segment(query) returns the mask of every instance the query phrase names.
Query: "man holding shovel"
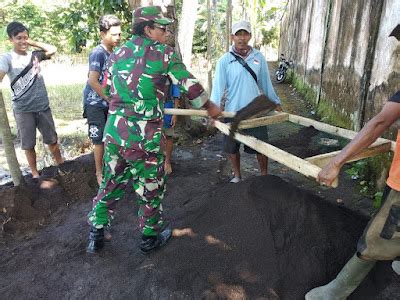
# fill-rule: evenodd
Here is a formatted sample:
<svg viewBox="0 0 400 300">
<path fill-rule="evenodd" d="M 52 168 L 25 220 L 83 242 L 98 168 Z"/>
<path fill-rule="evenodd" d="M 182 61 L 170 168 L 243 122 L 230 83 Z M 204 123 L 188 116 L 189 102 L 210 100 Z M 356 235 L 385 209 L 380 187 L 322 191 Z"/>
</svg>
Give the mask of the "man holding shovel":
<svg viewBox="0 0 400 300">
<path fill-rule="evenodd" d="M 217 64 L 213 84 L 211 99 L 216 105 L 220 106 L 222 97 L 226 95 L 227 99 L 224 110 L 228 112 L 237 112 L 244 108 L 248 109 L 249 104 L 260 94 L 265 94 L 275 107 L 276 111 L 281 111 L 280 104 L 280 100 L 273 89 L 269 74 L 267 63 L 261 52 L 248 45 L 251 38 L 251 27 L 249 22 L 245 21 L 241 21 L 232 25 L 232 32 L 231 36 L 233 44 L 229 52 L 225 53 L 220 59 Z M 241 180 L 240 159 L 240 143 L 234 142 L 228 137 L 224 136 L 224 151 L 227 153 L 232 165 L 234 176 L 229 182 L 236 183 Z M 245 145 L 244 151 L 248 153 L 256 154 L 258 162 L 260 167 L 261 175 L 267 175 L 268 158 Z M 266 142 L 268 138 L 267 127 L 260 127 L 244 130 L 244 132 Z M 224 119 L 229 123 L 230 119 Z"/>
<path fill-rule="evenodd" d="M 94 253 L 103 248 L 104 228 L 110 221 L 108 211 L 115 201 L 122 198 L 128 181 L 133 179 L 133 187 L 137 194 L 139 225 L 142 235 L 139 249 L 141 253 L 147 254 L 166 244 L 172 235 L 172 231 L 167 225 L 163 216 L 162 202 L 165 189 L 164 152 L 165 137 L 162 133 L 164 109 L 163 100 L 168 91 L 166 83 L 169 77 L 173 84 L 178 85 L 182 93 L 186 93 L 193 107 L 198 108 L 204 107 L 212 118 L 218 117 L 222 112 L 216 105 L 209 101 L 206 93 L 196 78 L 189 72 L 178 58 L 172 47 L 166 45 L 167 35 L 167 26 L 174 21 L 164 17 L 159 6 L 138 7 L 133 13 L 133 36 L 115 52 L 110 55 L 108 67 L 105 73 L 106 93 L 110 100 L 108 117 L 103 138 L 105 149 L 103 160 L 102 181 L 97 195 L 93 200 L 93 208 L 88 217 L 91 226 L 88 241 L 87 252 Z"/>
</svg>

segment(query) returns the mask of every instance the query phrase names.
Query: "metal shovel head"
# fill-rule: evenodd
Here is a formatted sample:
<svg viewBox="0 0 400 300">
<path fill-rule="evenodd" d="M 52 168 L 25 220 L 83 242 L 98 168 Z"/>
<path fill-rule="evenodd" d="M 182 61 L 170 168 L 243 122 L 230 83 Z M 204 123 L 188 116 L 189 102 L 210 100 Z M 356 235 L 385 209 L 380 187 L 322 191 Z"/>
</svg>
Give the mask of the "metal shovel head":
<svg viewBox="0 0 400 300">
<path fill-rule="evenodd" d="M 275 109 L 276 108 L 276 104 L 270 100 L 264 95 L 260 95 L 255 98 L 246 106 L 238 111 L 233 119 L 231 125 L 230 134 L 230 138 L 233 139 L 234 134 L 237 130 L 241 121 L 245 120 L 257 115 L 261 114 L 265 114 Z"/>
</svg>

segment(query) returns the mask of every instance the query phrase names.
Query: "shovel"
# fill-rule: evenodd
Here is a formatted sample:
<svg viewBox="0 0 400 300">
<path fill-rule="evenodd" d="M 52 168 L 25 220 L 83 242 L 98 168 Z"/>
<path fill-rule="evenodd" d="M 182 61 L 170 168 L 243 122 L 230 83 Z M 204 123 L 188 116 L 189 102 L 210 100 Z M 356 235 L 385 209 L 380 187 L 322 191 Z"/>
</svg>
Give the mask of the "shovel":
<svg viewBox="0 0 400 300">
<path fill-rule="evenodd" d="M 259 95 L 252 100 L 249 104 L 235 113 L 222 111 L 222 117 L 229 118 L 233 118 L 230 129 L 230 135 L 229 133 L 230 142 L 234 142 L 234 135 L 238 128 L 241 121 L 263 114 L 267 114 L 275 109 L 277 105 L 275 103 L 268 99 L 268 97 L 264 95 Z M 205 110 L 193 109 L 165 109 L 166 114 L 180 115 L 209 116 Z"/>
<path fill-rule="evenodd" d="M 245 120 L 250 118 L 261 114 L 265 114 L 274 110 L 277 106 L 275 103 L 268 99 L 268 97 L 264 95 L 260 95 L 255 98 L 246 106 L 238 111 L 235 115 L 232 121 L 230 129 L 230 134 L 229 136 L 232 141 L 234 136 L 234 135 L 238 128 L 241 121 Z"/>
</svg>

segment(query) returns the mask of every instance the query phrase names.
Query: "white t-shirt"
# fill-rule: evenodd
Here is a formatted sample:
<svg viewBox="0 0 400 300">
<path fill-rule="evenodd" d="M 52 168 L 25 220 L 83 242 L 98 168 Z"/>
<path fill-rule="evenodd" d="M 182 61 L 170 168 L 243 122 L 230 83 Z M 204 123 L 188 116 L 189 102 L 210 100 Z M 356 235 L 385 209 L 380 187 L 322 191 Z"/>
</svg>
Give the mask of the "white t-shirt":
<svg viewBox="0 0 400 300">
<path fill-rule="evenodd" d="M 46 110 L 49 108 L 49 101 L 47 92 L 43 78 L 40 73 L 40 67 L 39 63 L 46 58 L 44 51 L 37 51 L 29 52 L 25 55 L 20 55 L 13 51 L 0 56 L 0 71 L 5 72 L 9 78 L 11 85 L 13 105 L 14 112 L 38 112 Z M 32 62 L 31 67 L 27 69 L 24 75 L 20 77 L 14 82 L 18 75 Z M 32 54 L 35 58 L 32 60 Z"/>
</svg>

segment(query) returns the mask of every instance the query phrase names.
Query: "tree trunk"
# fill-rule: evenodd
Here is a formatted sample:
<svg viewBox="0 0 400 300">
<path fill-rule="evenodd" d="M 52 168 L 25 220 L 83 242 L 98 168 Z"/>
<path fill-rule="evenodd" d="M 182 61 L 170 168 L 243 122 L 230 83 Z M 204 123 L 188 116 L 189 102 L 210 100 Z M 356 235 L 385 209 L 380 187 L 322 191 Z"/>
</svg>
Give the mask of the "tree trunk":
<svg viewBox="0 0 400 300">
<path fill-rule="evenodd" d="M 197 17 L 198 0 L 183 0 L 183 4 L 182 9 L 181 18 L 179 22 L 178 41 L 180 48 L 183 63 L 189 68 L 191 64 L 192 48 L 194 31 L 195 27 L 195 24 Z"/>
<path fill-rule="evenodd" d="M 229 51 L 231 36 L 232 18 L 232 0 L 228 0 L 227 2 L 226 17 L 226 49 L 227 53 Z"/>
<path fill-rule="evenodd" d="M 212 37 L 211 30 L 211 7 L 210 0 L 207 0 L 207 60 L 208 80 L 208 89 L 209 93 L 211 93 L 212 87 L 212 75 L 211 48 L 212 40 L 211 42 Z"/>
<path fill-rule="evenodd" d="M 145 6 L 150 6 L 154 5 L 163 7 L 167 7 L 170 6 L 173 1 L 171 0 L 128 0 L 129 6 L 132 11 L 138 7 Z"/>
<path fill-rule="evenodd" d="M 3 143 L 7 161 L 12 178 L 14 185 L 19 186 L 22 180 L 22 175 L 19 164 L 17 159 L 12 137 L 11 130 L 9 124 L 4 102 L 3 95 L 0 89 L 0 131 Z"/>
<path fill-rule="evenodd" d="M 129 0 L 128 3 L 129 1 L 129 6 L 131 10 L 133 10 L 137 8 L 138 7 L 142 6 L 142 1 L 140 0 Z"/>
</svg>

